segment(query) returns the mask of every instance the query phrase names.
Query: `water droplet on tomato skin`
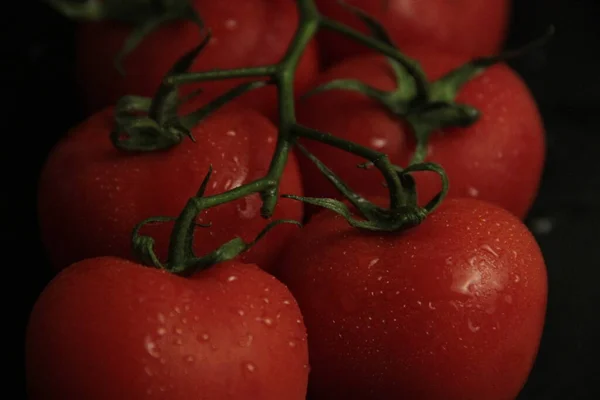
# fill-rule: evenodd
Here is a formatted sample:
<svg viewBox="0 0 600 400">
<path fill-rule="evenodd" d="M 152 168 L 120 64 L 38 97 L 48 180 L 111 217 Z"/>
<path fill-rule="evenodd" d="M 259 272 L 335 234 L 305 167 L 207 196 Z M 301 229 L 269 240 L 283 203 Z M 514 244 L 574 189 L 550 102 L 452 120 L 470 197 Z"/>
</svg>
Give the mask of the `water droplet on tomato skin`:
<svg viewBox="0 0 600 400">
<path fill-rule="evenodd" d="M 475 325 L 470 319 L 468 319 L 467 323 L 470 331 L 475 333 L 476 332 L 480 330 L 480 326 Z"/>
<path fill-rule="evenodd" d="M 160 353 L 158 349 L 157 348 L 156 344 L 150 336 L 146 336 L 144 339 L 144 346 L 149 355 L 155 358 L 156 358 L 160 357 Z"/>
<path fill-rule="evenodd" d="M 257 367 L 254 363 L 250 362 L 245 362 L 243 363 L 242 364 L 242 368 L 244 372 L 248 373 L 252 373 L 256 372 L 257 368 Z"/>
<path fill-rule="evenodd" d="M 204 332 L 197 335 L 197 339 L 199 342 L 203 342 L 205 343 L 209 341 L 210 340 L 210 336 L 208 333 Z"/>
<path fill-rule="evenodd" d="M 272 318 L 268 317 L 258 317 L 255 319 L 257 322 L 261 322 L 268 327 L 272 327 L 275 326 L 275 322 Z"/>
<path fill-rule="evenodd" d="M 481 248 L 490 254 L 491 254 L 497 258 L 499 257 L 498 253 L 494 251 L 490 245 L 485 244 L 481 246 Z"/>
<path fill-rule="evenodd" d="M 192 363 L 195 361 L 195 357 L 192 355 L 188 355 L 184 357 L 184 361 L 191 364 Z"/>
<path fill-rule="evenodd" d="M 252 334 L 248 334 L 241 338 L 238 342 L 240 346 L 246 348 L 251 346 L 253 342 L 254 337 Z"/>
</svg>

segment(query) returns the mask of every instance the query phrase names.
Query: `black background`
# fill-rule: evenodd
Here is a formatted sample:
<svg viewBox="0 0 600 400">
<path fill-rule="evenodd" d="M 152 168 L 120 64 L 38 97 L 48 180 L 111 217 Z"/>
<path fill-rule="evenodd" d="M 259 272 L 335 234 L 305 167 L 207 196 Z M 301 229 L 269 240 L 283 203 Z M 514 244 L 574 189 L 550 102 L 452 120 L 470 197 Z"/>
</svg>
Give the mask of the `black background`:
<svg viewBox="0 0 600 400">
<path fill-rule="evenodd" d="M 598 399 L 600 391 L 591 378 L 597 376 L 600 333 L 597 322 L 600 299 L 600 170 L 597 159 L 600 146 L 600 130 L 595 121 L 600 109 L 600 5 L 598 0 L 515 0 L 508 47 L 515 47 L 540 35 L 550 23 L 558 28 L 555 37 L 545 49 L 510 63 L 525 78 L 537 99 L 544 117 L 548 136 L 548 152 L 547 165 L 539 197 L 527 221 L 539 241 L 546 259 L 549 276 L 549 297 L 547 321 L 537 362 L 519 399 Z M 15 399 L 24 392 L 23 341 L 28 314 L 34 301 L 50 276 L 37 234 L 35 203 L 37 176 L 47 153 L 56 140 L 71 126 L 85 116 L 79 108 L 73 78 L 73 25 L 37 1 L 19 1 L 24 10 L 3 14 L 10 20 L 3 24 L 2 74 L 3 118 L 3 160 L 5 164 L 3 186 L 4 247 L 5 273 L 16 273 L 16 277 L 5 276 L 5 311 L 17 311 L 15 322 L 9 325 L 10 331 L 16 334 L 16 347 L 10 341 L 6 350 L 16 349 L 16 368 L 8 367 L 17 374 L 18 395 L 9 397 Z"/>
</svg>

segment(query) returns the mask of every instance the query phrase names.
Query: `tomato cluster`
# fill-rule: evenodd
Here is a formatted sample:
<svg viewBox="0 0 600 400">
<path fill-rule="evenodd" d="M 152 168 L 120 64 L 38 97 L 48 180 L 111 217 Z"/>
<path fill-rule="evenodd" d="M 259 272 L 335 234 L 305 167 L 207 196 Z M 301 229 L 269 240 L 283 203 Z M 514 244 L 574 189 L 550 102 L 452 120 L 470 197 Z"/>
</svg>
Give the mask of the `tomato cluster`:
<svg viewBox="0 0 600 400">
<path fill-rule="evenodd" d="M 543 122 L 528 87 L 508 65 L 497 60 L 472 72 L 456 86 L 451 74 L 474 58 L 498 52 L 508 25 L 509 1 L 348 1 L 348 5 L 332 0 L 173 1 L 124 22 L 109 19 L 112 1 L 104 0 L 106 20 L 81 22 L 78 33 L 77 75 L 90 116 L 64 136 L 49 155 L 40 178 L 38 199 L 41 235 L 56 275 L 37 300 L 28 325 L 26 353 L 28 388 L 30 399 L 291 399 L 512 399 L 520 392 L 535 359 L 544 322 L 547 292 L 545 263 L 537 243 L 522 221 L 536 196 L 545 158 Z M 215 98 L 253 79 L 242 70 L 263 67 L 271 80 L 215 109 Z M 199 41 L 205 28 L 211 30 L 199 54 L 183 73 L 191 81 L 175 91 L 167 84 L 173 69 Z M 398 49 L 422 69 L 426 99 L 419 102 L 419 77 L 398 74 L 403 65 L 389 55 Z M 439 164 L 450 182 L 448 191 L 432 173 L 404 173 L 399 166 Z M 112 63 L 140 25 L 148 31 L 124 59 L 122 76 Z M 120 144 L 124 111 L 139 146 L 134 152 Z M 170 18 L 177 5 L 191 6 L 204 25 L 192 18 Z M 220 71 L 226 79 L 198 79 L 206 71 Z M 471 109 L 468 124 L 451 113 Z M 360 214 L 372 225 L 356 223 L 347 213 Z M 393 165 L 399 180 L 380 176 Z M 360 154 L 375 154 L 370 169 Z M 407 195 L 401 208 L 393 204 L 399 195 Z M 388 35 L 376 35 L 375 19 Z M 414 161 L 426 135 L 425 153 Z M 302 228 L 277 222 L 304 221 Z M 439 207 L 426 205 L 431 198 L 441 200 Z M 291 135 L 301 128 L 312 133 Z M 314 36 L 302 43 L 305 31 Z"/>
</svg>

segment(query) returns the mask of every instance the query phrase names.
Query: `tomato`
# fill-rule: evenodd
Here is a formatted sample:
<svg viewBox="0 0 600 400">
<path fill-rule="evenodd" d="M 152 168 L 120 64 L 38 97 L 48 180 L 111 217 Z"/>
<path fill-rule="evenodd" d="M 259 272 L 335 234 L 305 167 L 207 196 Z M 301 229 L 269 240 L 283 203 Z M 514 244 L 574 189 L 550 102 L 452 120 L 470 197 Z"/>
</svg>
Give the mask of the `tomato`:
<svg viewBox="0 0 600 400">
<path fill-rule="evenodd" d="M 544 322 L 547 293 L 547 279 L 544 261 L 535 239 L 522 222 L 505 210 L 486 202 L 468 198 L 447 200 L 420 225 L 401 233 L 365 233 L 349 226 L 343 218 L 328 211 L 317 214 L 296 236 L 294 243 L 283 256 L 276 275 L 289 287 L 299 304 L 307 327 L 311 365 L 309 387 L 310 399 L 387 399 L 396 398 L 419 399 L 514 399 L 523 385 L 535 359 Z"/>
<path fill-rule="evenodd" d="M 347 4 L 357 7 L 382 23 L 397 46 L 402 49 L 408 45 L 422 44 L 431 48 L 463 54 L 472 57 L 485 56 L 497 53 L 501 48 L 508 30 L 511 5 L 510 0 L 460 0 L 456 1 L 438 0 L 344 0 Z M 323 30 L 318 36 L 323 62 L 328 65 L 357 54 L 367 52 L 367 48 L 335 32 Z M 316 0 L 316 4 L 323 15 L 342 22 L 364 33 L 368 32 L 358 18 L 335 0 Z"/>
<path fill-rule="evenodd" d="M 480 119 L 469 127 L 444 129 L 430 136 L 427 161 L 441 164 L 448 176 L 450 184 L 449 197 L 474 197 L 500 205 L 523 219 L 537 195 L 545 160 L 545 133 L 542 120 L 534 98 L 521 78 L 505 64 L 496 64 L 463 86 L 456 99 L 457 103 L 472 105 L 482 113 Z M 394 164 L 406 167 L 415 148 L 414 136 L 404 123 L 376 101 L 356 92 L 334 90 L 319 93 L 301 103 L 298 112 L 300 121 L 306 125 L 378 150 L 388 155 Z M 388 190 L 382 186 L 383 179 L 376 169 L 366 171 L 355 168 L 363 160 L 342 151 L 314 142 L 304 141 L 305 146 L 337 173 L 355 190 L 366 195 L 385 195 Z M 317 85 L 336 79 L 357 79 L 382 90 L 393 90 L 397 86 L 389 65 L 383 57 L 376 55 L 368 55 L 353 58 L 331 68 L 319 77 Z M 431 80 L 439 78 L 465 61 L 464 57 L 436 51 L 423 47 L 408 49 L 406 54 L 418 60 Z M 305 190 L 308 196 L 338 196 L 338 194 L 310 161 L 303 157 L 300 161 L 303 174 Z M 417 174 L 416 178 L 419 197 L 424 203 L 440 191 L 439 178 L 433 174 Z"/>
<path fill-rule="evenodd" d="M 195 195 L 209 168 L 213 165 L 213 173 L 205 195 L 217 194 L 265 176 L 267 172 L 277 137 L 277 130 L 267 118 L 250 109 L 242 108 L 232 104 L 212 115 L 192 129 L 196 143 L 186 138 L 178 145 L 165 151 L 146 153 L 128 153 L 116 149 L 108 138 L 113 125 L 113 112 L 110 108 L 95 114 L 75 128 L 52 150 L 41 175 L 39 186 L 39 216 L 42 239 L 53 265 L 59 269 L 82 259 L 106 255 L 131 258 L 131 233 L 136 224 L 147 218 L 158 216 L 177 216 L 190 197 Z M 246 241 L 252 241 L 267 223 L 260 215 L 261 200 L 258 194 L 206 210 L 198 221 L 212 224 L 211 228 L 198 228 L 195 241 L 195 249 L 198 255 L 206 254 L 238 235 Z M 248 252 L 242 255 L 241 260 L 259 265 L 268 269 L 296 227 L 282 224 L 274 234 L 269 234 Z M 292 154 L 281 179 L 280 193 L 302 193 L 301 180 L 296 159 Z M 156 238 L 158 254 L 165 259 L 172 223 L 144 227 L 143 233 Z M 281 199 L 272 218 L 301 220 L 303 205 L 288 199 Z"/>
<path fill-rule="evenodd" d="M 89 109 L 94 111 L 113 104 L 123 95 L 153 96 L 166 73 L 178 58 L 199 44 L 202 36 L 197 25 L 190 22 L 178 22 L 163 26 L 146 37 L 140 45 L 124 59 L 123 64 L 126 75 L 122 76 L 115 68 L 113 62 L 132 28 L 112 22 L 87 22 L 80 25 L 77 37 L 77 54 L 76 67 L 79 82 Z M 258 66 L 276 63 L 283 57 L 298 25 L 296 3 L 289 0 L 249 0 L 241 2 L 237 0 L 194 0 L 193 4 L 212 35 L 210 43 L 202 52 L 192 67 L 191 71 Z M 296 76 L 296 93 L 305 89 L 318 69 L 316 43 L 311 43 L 302 57 Z M 275 87 L 267 87 L 243 96 L 240 101 L 270 116 L 275 114 L 277 110 Z M 203 91 L 200 102 L 209 100 L 241 82 L 237 79 L 218 82 L 203 82 L 200 86 Z M 182 89 L 191 90 L 192 85 L 186 85 Z"/>
<path fill-rule="evenodd" d="M 298 306 L 287 288 L 270 275 L 256 267 L 236 261 L 219 264 L 189 278 L 183 278 L 158 269 L 146 268 L 124 259 L 105 257 L 85 260 L 62 271 L 41 294 L 31 314 L 26 339 L 26 358 L 28 391 L 31 399 L 82 399 L 97 400 L 120 399 L 241 399 L 272 400 L 305 398 L 308 372 L 308 354 L 305 329 Z"/>
</svg>

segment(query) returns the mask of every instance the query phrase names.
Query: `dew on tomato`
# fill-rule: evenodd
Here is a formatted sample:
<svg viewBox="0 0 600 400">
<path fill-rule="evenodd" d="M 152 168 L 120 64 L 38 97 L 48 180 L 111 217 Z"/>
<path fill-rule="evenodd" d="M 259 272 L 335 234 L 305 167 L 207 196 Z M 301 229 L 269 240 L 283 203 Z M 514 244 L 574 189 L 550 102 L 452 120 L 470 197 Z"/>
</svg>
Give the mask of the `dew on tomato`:
<svg viewBox="0 0 600 400">
<path fill-rule="evenodd" d="M 350 227 L 344 219 L 327 211 L 317 214 L 295 238 L 295 245 L 283 257 L 277 275 L 290 289 L 300 305 L 308 331 L 312 371 L 309 384 L 310 397 L 316 399 L 388 399 L 400 392 L 408 398 L 482 399 L 510 399 L 516 396 L 524 383 L 535 359 L 544 321 L 547 289 L 545 265 L 539 247 L 525 226 L 507 211 L 485 202 L 471 199 L 448 199 L 420 225 L 403 233 L 383 234 L 360 232 Z"/>
</svg>

